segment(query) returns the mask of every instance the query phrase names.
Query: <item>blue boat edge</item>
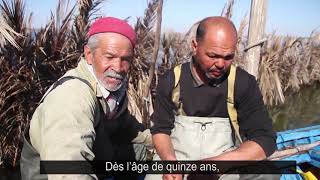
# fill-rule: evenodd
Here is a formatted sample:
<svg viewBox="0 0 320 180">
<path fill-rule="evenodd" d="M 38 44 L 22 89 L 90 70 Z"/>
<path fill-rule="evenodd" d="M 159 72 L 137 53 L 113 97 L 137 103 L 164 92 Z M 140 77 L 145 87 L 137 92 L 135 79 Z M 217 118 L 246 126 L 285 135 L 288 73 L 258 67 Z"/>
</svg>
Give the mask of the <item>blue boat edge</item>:
<svg viewBox="0 0 320 180">
<path fill-rule="evenodd" d="M 320 141 L 320 125 L 312 126 L 290 130 L 278 132 L 276 141 L 278 150 L 282 150 L 290 148 L 294 148 L 298 146 L 315 143 Z M 293 155 L 282 159 L 283 160 L 293 160 L 297 162 L 297 170 L 300 173 L 294 174 L 283 174 L 280 179 L 283 180 L 305 180 L 303 179 L 311 180 L 315 180 L 320 177 L 318 177 L 311 172 L 306 172 L 302 170 L 300 166 L 304 163 L 310 164 L 312 166 L 317 167 L 320 173 L 320 144 L 303 153 Z"/>
</svg>

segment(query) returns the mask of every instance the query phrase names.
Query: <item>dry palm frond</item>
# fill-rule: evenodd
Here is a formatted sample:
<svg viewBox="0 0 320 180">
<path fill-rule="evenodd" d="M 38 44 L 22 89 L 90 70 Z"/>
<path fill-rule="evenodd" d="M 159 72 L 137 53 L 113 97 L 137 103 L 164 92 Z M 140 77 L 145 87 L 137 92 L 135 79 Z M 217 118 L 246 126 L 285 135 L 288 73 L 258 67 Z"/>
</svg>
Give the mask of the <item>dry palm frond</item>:
<svg viewBox="0 0 320 180">
<path fill-rule="evenodd" d="M 154 40 L 154 44 L 152 56 L 152 59 L 150 63 L 149 74 L 148 82 L 147 80 L 146 85 L 144 89 L 143 95 L 145 98 L 149 95 L 149 91 L 154 74 L 155 73 L 156 63 L 158 59 L 158 54 L 160 45 L 161 31 L 162 16 L 162 12 L 163 0 L 159 0 L 157 6 L 157 22 L 156 27 Z"/>
<path fill-rule="evenodd" d="M 149 2 L 148 6 L 146 10 L 143 18 L 138 18 L 136 23 L 135 25 L 135 29 L 137 33 L 137 45 L 135 49 L 135 56 L 136 56 L 135 60 L 140 60 L 138 61 L 134 61 L 138 64 L 147 69 L 149 68 L 149 64 L 151 59 L 151 56 L 147 56 L 147 54 L 152 54 L 153 47 L 154 43 L 154 34 L 153 29 L 155 25 L 156 10 L 158 5 L 158 0 L 154 0 L 150 2 Z"/>
<path fill-rule="evenodd" d="M 279 102 L 283 103 L 284 101 L 284 97 L 279 77 L 278 72 L 272 67 L 271 62 L 264 58 L 260 65 L 259 69 L 260 75 L 260 79 L 259 87 L 260 87 L 264 102 L 268 104 L 272 104 L 274 100 L 276 103 Z"/>
<path fill-rule="evenodd" d="M 139 116 L 138 114 L 142 114 L 142 120 L 145 125 L 148 125 L 149 120 L 150 116 L 150 110 L 152 106 L 152 102 L 148 100 L 149 98 L 145 98 L 143 94 L 144 89 L 149 78 L 149 71 L 151 60 L 151 55 L 153 51 L 154 45 L 154 34 L 153 30 L 155 23 L 156 14 L 156 10 L 159 4 L 159 0 L 154 0 L 149 2 L 143 18 L 138 18 L 136 23 L 135 28 L 137 35 L 137 44 L 135 48 L 135 57 L 133 60 L 129 74 L 130 79 L 129 80 L 130 86 L 129 84 L 128 95 L 132 94 L 133 90 L 138 95 L 133 97 L 128 98 L 134 101 L 129 101 L 129 109 L 131 113 L 135 116 L 134 112 L 138 112 L 137 117 Z M 150 89 L 151 93 L 155 87 L 154 84 L 154 79 Z M 137 107 L 140 109 L 130 109 L 133 107 Z"/>
<path fill-rule="evenodd" d="M 231 19 L 232 15 L 232 11 L 234 3 L 234 0 L 228 0 L 228 1 L 227 5 L 225 5 L 221 13 L 221 16 L 225 17 L 229 19 Z"/>
<path fill-rule="evenodd" d="M 56 80 L 65 73 L 65 71 L 75 66 L 78 60 L 69 55 L 72 54 L 71 47 L 69 43 L 69 39 L 71 27 L 71 18 L 73 13 L 74 7 L 69 10 L 68 5 L 63 4 L 69 1 L 59 1 L 54 15 L 52 12 L 50 20 L 46 26 L 35 33 L 35 38 L 34 40 L 36 44 L 35 49 L 34 59 L 35 69 L 39 78 L 43 84 L 43 89 L 45 89 Z M 66 9 L 62 9 L 62 7 L 66 7 Z"/>
<path fill-rule="evenodd" d="M 269 39 L 262 55 L 262 60 L 259 69 L 259 82 L 261 90 L 265 103 L 270 106 L 284 102 L 285 97 L 299 90 L 302 86 L 307 85 L 320 80 L 319 55 L 314 54 L 314 52 L 319 52 L 320 47 L 314 37 L 305 38 L 287 37 L 279 37 L 272 35 Z"/>
<path fill-rule="evenodd" d="M 1 10 L 4 18 L 8 25 L 15 31 L 21 35 L 12 37 L 21 46 L 20 50 L 11 44 L 6 44 L 1 48 L 0 67 L 0 71 L 1 75 L 0 80 L 0 129 L 2 130 L 0 133 L 0 147 L 2 151 L 2 158 L 5 162 L 15 166 L 19 157 L 18 156 L 21 145 L 21 138 L 22 132 L 25 128 L 26 122 L 24 115 L 28 114 L 28 110 L 32 109 L 33 104 L 28 102 L 27 98 L 32 99 L 32 96 L 28 95 L 28 89 L 32 84 L 32 75 L 29 69 L 29 65 L 25 58 L 20 56 L 26 53 L 30 54 L 29 48 L 25 48 L 26 44 L 29 43 L 27 36 L 29 32 L 25 23 L 24 16 L 25 13 L 24 8 L 24 4 L 19 0 L 15 0 L 10 3 L 6 1 L 2 1 Z"/>
<path fill-rule="evenodd" d="M 12 27 L 14 31 L 19 33 L 23 31 L 24 31 L 25 27 L 23 23 L 24 23 L 25 11 L 24 12 L 25 6 L 22 0 L 15 0 L 11 1 L 11 3 L 5 0 L 2 0 L 1 7 L 3 15 L 4 13 L 4 18 L 5 18 L 8 24 L 8 25 Z"/>
<path fill-rule="evenodd" d="M 143 100 L 146 100 L 146 103 L 149 105 L 143 112 L 144 117 L 150 117 L 151 113 L 149 109 L 149 106 L 152 107 L 151 102 L 151 97 L 150 91 L 152 91 L 151 86 L 154 81 L 154 76 L 156 68 L 156 64 L 158 59 L 158 55 L 160 44 L 161 33 L 162 13 L 163 0 L 159 0 L 157 6 L 157 14 L 156 12 L 157 18 L 157 22 L 156 27 L 154 40 L 154 44 L 152 56 L 152 59 L 150 63 L 149 73 L 148 71 L 149 76 L 145 84 L 145 86 L 142 93 L 143 97 Z M 148 118 L 144 118 L 144 123 L 147 128 L 151 127 L 150 126 L 150 119 Z"/>
<path fill-rule="evenodd" d="M 98 7 L 99 5 L 105 1 L 106 0 L 96 0 L 98 1 L 90 0 L 78 0 L 78 9 L 79 13 L 75 18 L 74 25 L 71 32 L 71 38 L 69 38 L 69 43 L 73 49 L 75 54 L 75 56 L 80 57 L 83 52 L 83 44 L 85 44 L 87 40 L 86 34 L 87 34 L 89 26 L 90 19 L 99 8 Z"/>
<path fill-rule="evenodd" d="M 195 23 L 191 26 L 191 27 L 187 32 L 186 34 L 182 35 L 178 33 L 175 33 L 175 38 L 172 50 L 174 51 L 174 62 L 173 66 L 184 63 L 190 60 L 191 57 L 193 53 L 191 45 L 192 40 L 194 40 L 196 36 L 196 31 L 200 21 L 199 21 Z"/>
<path fill-rule="evenodd" d="M 163 35 L 162 41 L 163 55 L 163 59 L 162 63 L 158 67 L 158 73 L 162 74 L 166 72 L 166 71 L 179 64 L 189 61 L 192 54 L 191 41 L 194 37 L 195 36 L 195 32 L 194 32 L 198 24 L 194 24 L 190 30 L 184 35 L 180 33 L 174 32 L 170 32 Z"/>
<path fill-rule="evenodd" d="M 162 74 L 168 70 L 171 69 L 172 65 L 172 49 L 174 45 L 176 38 L 173 32 L 168 32 L 170 33 L 164 33 L 162 36 L 161 44 L 162 48 L 162 53 L 163 53 L 162 57 L 162 61 L 160 65 L 159 63 L 158 69 L 158 73 Z"/>
<path fill-rule="evenodd" d="M 313 30 L 309 38 L 309 40 L 306 47 L 309 54 L 308 59 L 309 57 L 310 62 L 309 63 L 309 67 L 307 67 L 308 71 L 309 73 L 310 71 L 310 81 L 312 82 L 316 81 L 320 81 L 320 60 L 319 62 L 320 56 L 320 32 Z"/>
<path fill-rule="evenodd" d="M 309 47 L 310 49 L 310 64 L 308 68 L 308 69 L 310 73 L 310 78 L 312 82 L 316 81 L 320 81 L 320 44 L 320 32 L 313 32 L 310 37 Z"/>
<path fill-rule="evenodd" d="M 245 69 L 245 67 L 246 65 L 244 56 L 245 58 L 244 50 L 247 45 L 247 34 L 244 32 L 247 32 L 248 24 L 248 18 L 246 14 L 242 19 L 240 23 L 240 25 L 238 31 L 238 37 L 236 53 L 235 60 L 236 58 L 235 64 L 236 64 L 241 67 Z"/>
<path fill-rule="evenodd" d="M 15 42 L 14 36 L 21 36 L 21 35 L 15 32 L 7 23 L 5 19 L 4 19 L 1 14 L 0 19 L 0 47 L 3 47 L 6 41 L 7 41 L 12 45 L 18 49 L 20 50 L 20 48 L 16 41 Z"/>
</svg>

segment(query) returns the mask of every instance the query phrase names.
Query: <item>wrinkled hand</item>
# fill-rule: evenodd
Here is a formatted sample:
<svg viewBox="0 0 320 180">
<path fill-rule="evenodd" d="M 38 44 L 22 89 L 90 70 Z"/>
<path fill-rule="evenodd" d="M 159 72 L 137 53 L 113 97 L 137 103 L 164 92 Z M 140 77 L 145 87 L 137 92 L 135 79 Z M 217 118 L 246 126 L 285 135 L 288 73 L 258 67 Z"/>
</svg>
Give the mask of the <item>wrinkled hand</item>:
<svg viewBox="0 0 320 180">
<path fill-rule="evenodd" d="M 187 176 L 187 180 L 218 180 L 220 177 L 220 175 L 214 174 L 191 174 Z"/>
<path fill-rule="evenodd" d="M 182 180 L 182 174 L 164 174 L 162 177 L 163 180 Z"/>
</svg>

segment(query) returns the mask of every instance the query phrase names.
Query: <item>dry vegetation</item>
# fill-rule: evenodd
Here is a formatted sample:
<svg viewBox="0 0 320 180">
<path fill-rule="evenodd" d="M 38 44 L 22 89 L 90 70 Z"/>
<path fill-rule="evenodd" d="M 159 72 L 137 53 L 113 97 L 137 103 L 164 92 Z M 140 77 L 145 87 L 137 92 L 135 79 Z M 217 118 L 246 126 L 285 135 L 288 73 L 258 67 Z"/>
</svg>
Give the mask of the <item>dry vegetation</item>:
<svg viewBox="0 0 320 180">
<path fill-rule="evenodd" d="M 92 20 L 98 5 L 104 0 L 78 0 L 77 5 L 68 7 L 68 2 L 60 1 L 55 13 L 52 13 L 50 21 L 43 27 L 37 30 L 31 28 L 32 14 L 25 18 L 26 14 L 22 0 L 14 0 L 10 1 L 2 0 L 1 5 L 0 54 L 0 159 L 10 166 L 17 166 L 20 152 L 22 146 L 21 139 L 22 135 L 26 130 L 32 115 L 42 95 L 49 86 L 69 69 L 75 67 L 82 52 L 83 45 L 86 41 L 86 34 L 88 26 Z M 143 17 L 139 18 L 135 24 L 135 29 L 138 36 L 138 41 L 135 58 L 130 71 L 129 96 L 129 110 L 142 122 L 148 126 L 150 121 L 150 116 L 153 110 L 152 100 L 157 84 L 157 75 L 163 73 L 177 64 L 185 62 L 192 54 L 190 47 L 190 41 L 194 36 L 197 23 L 184 35 L 173 32 L 162 33 L 159 52 L 155 72 L 149 72 L 154 50 L 156 15 L 156 11 L 159 5 L 160 0 L 150 0 Z M 288 94 L 298 91 L 300 87 L 320 80 L 320 47 L 314 33 L 308 38 L 278 37 L 274 35 L 269 36 L 267 43 L 263 46 L 262 57 L 259 69 L 260 73 L 258 79 L 266 104 L 271 105 L 282 103 Z M 244 54 L 243 50 L 246 46 L 247 18 L 244 18 L 239 28 L 239 37 L 236 64 L 245 68 Z M 230 1 L 221 14 L 231 18 L 233 1 Z M 143 96 L 150 73 L 154 73 L 147 99 Z"/>
<path fill-rule="evenodd" d="M 312 33 L 312 35 L 308 38 L 284 37 L 278 37 L 274 35 L 271 35 L 264 47 L 264 51 L 262 54 L 261 64 L 259 68 L 259 83 L 264 99 L 265 103 L 271 106 L 283 103 L 287 95 L 297 92 L 303 86 L 312 84 L 315 82 L 319 82 L 320 78 L 320 52 L 319 39 L 316 38 L 316 34 Z"/>
</svg>

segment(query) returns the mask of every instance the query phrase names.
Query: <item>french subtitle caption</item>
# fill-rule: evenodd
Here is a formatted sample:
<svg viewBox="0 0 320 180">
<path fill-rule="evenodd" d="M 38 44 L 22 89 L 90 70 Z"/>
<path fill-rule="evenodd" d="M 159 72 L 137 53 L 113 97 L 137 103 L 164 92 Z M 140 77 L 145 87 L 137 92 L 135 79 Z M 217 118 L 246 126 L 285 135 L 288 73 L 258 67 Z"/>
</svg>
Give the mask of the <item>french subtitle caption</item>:
<svg viewBox="0 0 320 180">
<path fill-rule="evenodd" d="M 140 173 L 157 174 L 167 174 L 182 173 L 186 174 L 201 173 L 219 173 L 220 171 L 216 163 L 201 163 L 198 161 L 194 162 L 174 161 L 163 161 L 143 162 L 128 161 L 126 162 L 106 162 L 105 165 L 106 172 L 124 172 L 137 173 L 142 174 Z"/>
<path fill-rule="evenodd" d="M 296 161 L 90 161 L 40 161 L 40 174 L 112 174 L 163 174 L 237 174 L 293 174 L 297 173 L 295 169 L 296 167 Z"/>
</svg>

